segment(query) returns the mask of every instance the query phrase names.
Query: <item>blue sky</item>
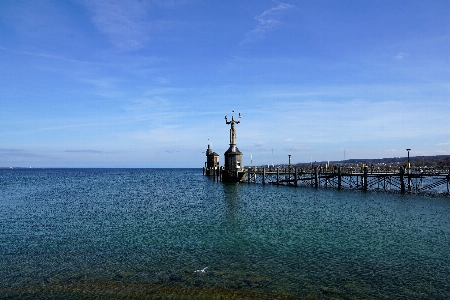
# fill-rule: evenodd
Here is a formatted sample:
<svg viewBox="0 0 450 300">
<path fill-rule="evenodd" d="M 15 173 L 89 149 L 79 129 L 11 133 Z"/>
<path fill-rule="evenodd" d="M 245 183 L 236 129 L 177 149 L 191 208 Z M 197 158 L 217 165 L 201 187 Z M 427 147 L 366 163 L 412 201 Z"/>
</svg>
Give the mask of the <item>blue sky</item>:
<svg viewBox="0 0 450 300">
<path fill-rule="evenodd" d="M 289 153 L 293 163 L 339 159 L 348 158 L 376 158 L 406 156 L 406 148 L 411 148 L 411 156 L 450 154 L 450 1 L 398 1 L 394 0 L 348 1 L 188 1 L 139 0 L 115 1 L 27 1 L 5 0 L 0 2 L 0 166 L 43 167 L 203 167 L 208 141 L 222 157 L 229 144 L 229 126 L 225 125 L 224 115 L 242 113 L 241 123 L 237 125 L 237 145 L 244 154 L 244 165 L 287 163 Z"/>
</svg>

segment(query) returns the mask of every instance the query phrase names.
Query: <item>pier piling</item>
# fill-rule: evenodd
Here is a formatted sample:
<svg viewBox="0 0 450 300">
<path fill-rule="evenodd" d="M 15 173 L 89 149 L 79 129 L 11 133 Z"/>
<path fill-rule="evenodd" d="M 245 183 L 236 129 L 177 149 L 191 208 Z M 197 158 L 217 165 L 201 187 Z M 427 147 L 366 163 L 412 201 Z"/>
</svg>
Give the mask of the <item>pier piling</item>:
<svg viewBox="0 0 450 300">
<path fill-rule="evenodd" d="M 262 184 L 265 185 L 266 171 L 265 167 L 263 167 Z"/>
<path fill-rule="evenodd" d="M 314 187 L 317 189 L 319 186 L 319 170 L 317 166 L 314 167 L 315 180 Z"/>
<path fill-rule="evenodd" d="M 342 180 L 341 176 L 342 178 L 342 173 L 340 165 L 338 168 L 338 190 L 341 190 L 342 185 L 342 181 L 340 180 Z"/>
<path fill-rule="evenodd" d="M 365 165 L 363 170 L 362 187 L 365 192 L 366 191 L 368 187 L 368 181 L 367 183 L 368 175 L 368 167 L 366 166 Z"/>
<path fill-rule="evenodd" d="M 401 167 L 400 168 L 400 177 L 401 193 L 404 194 L 405 192 L 405 188 L 404 175 L 404 171 L 405 171 L 403 166 Z"/>
</svg>

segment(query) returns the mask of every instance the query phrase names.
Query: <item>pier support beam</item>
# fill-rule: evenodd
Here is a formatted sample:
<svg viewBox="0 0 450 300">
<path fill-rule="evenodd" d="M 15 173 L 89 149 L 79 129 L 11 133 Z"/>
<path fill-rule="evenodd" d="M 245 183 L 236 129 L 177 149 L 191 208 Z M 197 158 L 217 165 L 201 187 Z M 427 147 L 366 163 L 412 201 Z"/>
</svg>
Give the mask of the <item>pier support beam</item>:
<svg viewBox="0 0 450 300">
<path fill-rule="evenodd" d="M 294 168 L 294 179 L 295 183 L 294 183 L 297 187 L 298 183 L 298 179 L 297 168 Z"/>
<path fill-rule="evenodd" d="M 277 176 L 276 179 L 277 177 L 276 183 L 277 181 L 277 185 L 279 185 L 279 168 L 277 168 Z"/>
<path fill-rule="evenodd" d="M 450 178 L 450 170 L 449 168 L 449 172 L 447 176 L 447 193 L 450 194 L 449 188 Z"/>
<path fill-rule="evenodd" d="M 408 187 L 408 191 L 411 191 L 412 186 L 411 183 L 411 173 L 410 168 L 408 168 L 407 173 L 407 179 Z"/>
<path fill-rule="evenodd" d="M 341 168 L 339 165 L 338 170 L 338 190 L 341 190 L 341 186 L 342 180 L 341 182 L 342 178 Z"/>
<path fill-rule="evenodd" d="M 317 189 L 319 186 L 319 170 L 317 166 L 315 166 L 314 169 L 315 176 L 315 180 L 314 187 Z"/>
<path fill-rule="evenodd" d="M 405 189 L 404 174 L 405 171 L 403 166 L 401 167 L 400 168 L 400 179 L 401 189 L 401 193 L 403 194 L 405 193 Z"/>
<path fill-rule="evenodd" d="M 263 167 L 262 184 L 265 185 L 265 181 L 266 173 L 265 167 Z"/>
<path fill-rule="evenodd" d="M 368 175 L 368 167 L 366 166 L 365 165 L 363 170 L 362 187 L 365 192 L 366 191 L 368 187 L 368 181 L 367 183 Z"/>
</svg>

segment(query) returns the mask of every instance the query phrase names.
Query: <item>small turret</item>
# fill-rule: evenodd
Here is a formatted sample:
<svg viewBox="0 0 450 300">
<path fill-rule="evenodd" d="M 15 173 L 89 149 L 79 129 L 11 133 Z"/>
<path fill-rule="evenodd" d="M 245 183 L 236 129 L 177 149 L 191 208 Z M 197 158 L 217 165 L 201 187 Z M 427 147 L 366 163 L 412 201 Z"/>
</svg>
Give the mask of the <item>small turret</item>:
<svg viewBox="0 0 450 300">
<path fill-rule="evenodd" d="M 219 167 L 219 156 L 220 155 L 215 152 L 213 152 L 210 146 L 210 143 L 208 143 L 208 147 L 206 151 L 206 160 L 204 170 L 204 174 L 207 176 L 213 176 L 217 174 L 218 174 L 217 171 Z"/>
</svg>

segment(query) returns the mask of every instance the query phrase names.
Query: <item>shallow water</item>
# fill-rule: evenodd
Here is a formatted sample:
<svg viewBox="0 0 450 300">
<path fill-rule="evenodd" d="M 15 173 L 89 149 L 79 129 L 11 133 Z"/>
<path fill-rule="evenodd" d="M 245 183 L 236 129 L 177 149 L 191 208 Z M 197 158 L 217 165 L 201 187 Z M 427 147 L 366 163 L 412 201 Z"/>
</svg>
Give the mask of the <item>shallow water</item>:
<svg viewBox="0 0 450 300">
<path fill-rule="evenodd" d="M 201 169 L 51 169 L 47 170 L 0 170 L 0 298 L 102 298 L 209 299 L 283 298 L 342 299 L 450 299 L 450 198 L 365 192 L 239 184 L 222 184 L 202 175 Z"/>
</svg>

